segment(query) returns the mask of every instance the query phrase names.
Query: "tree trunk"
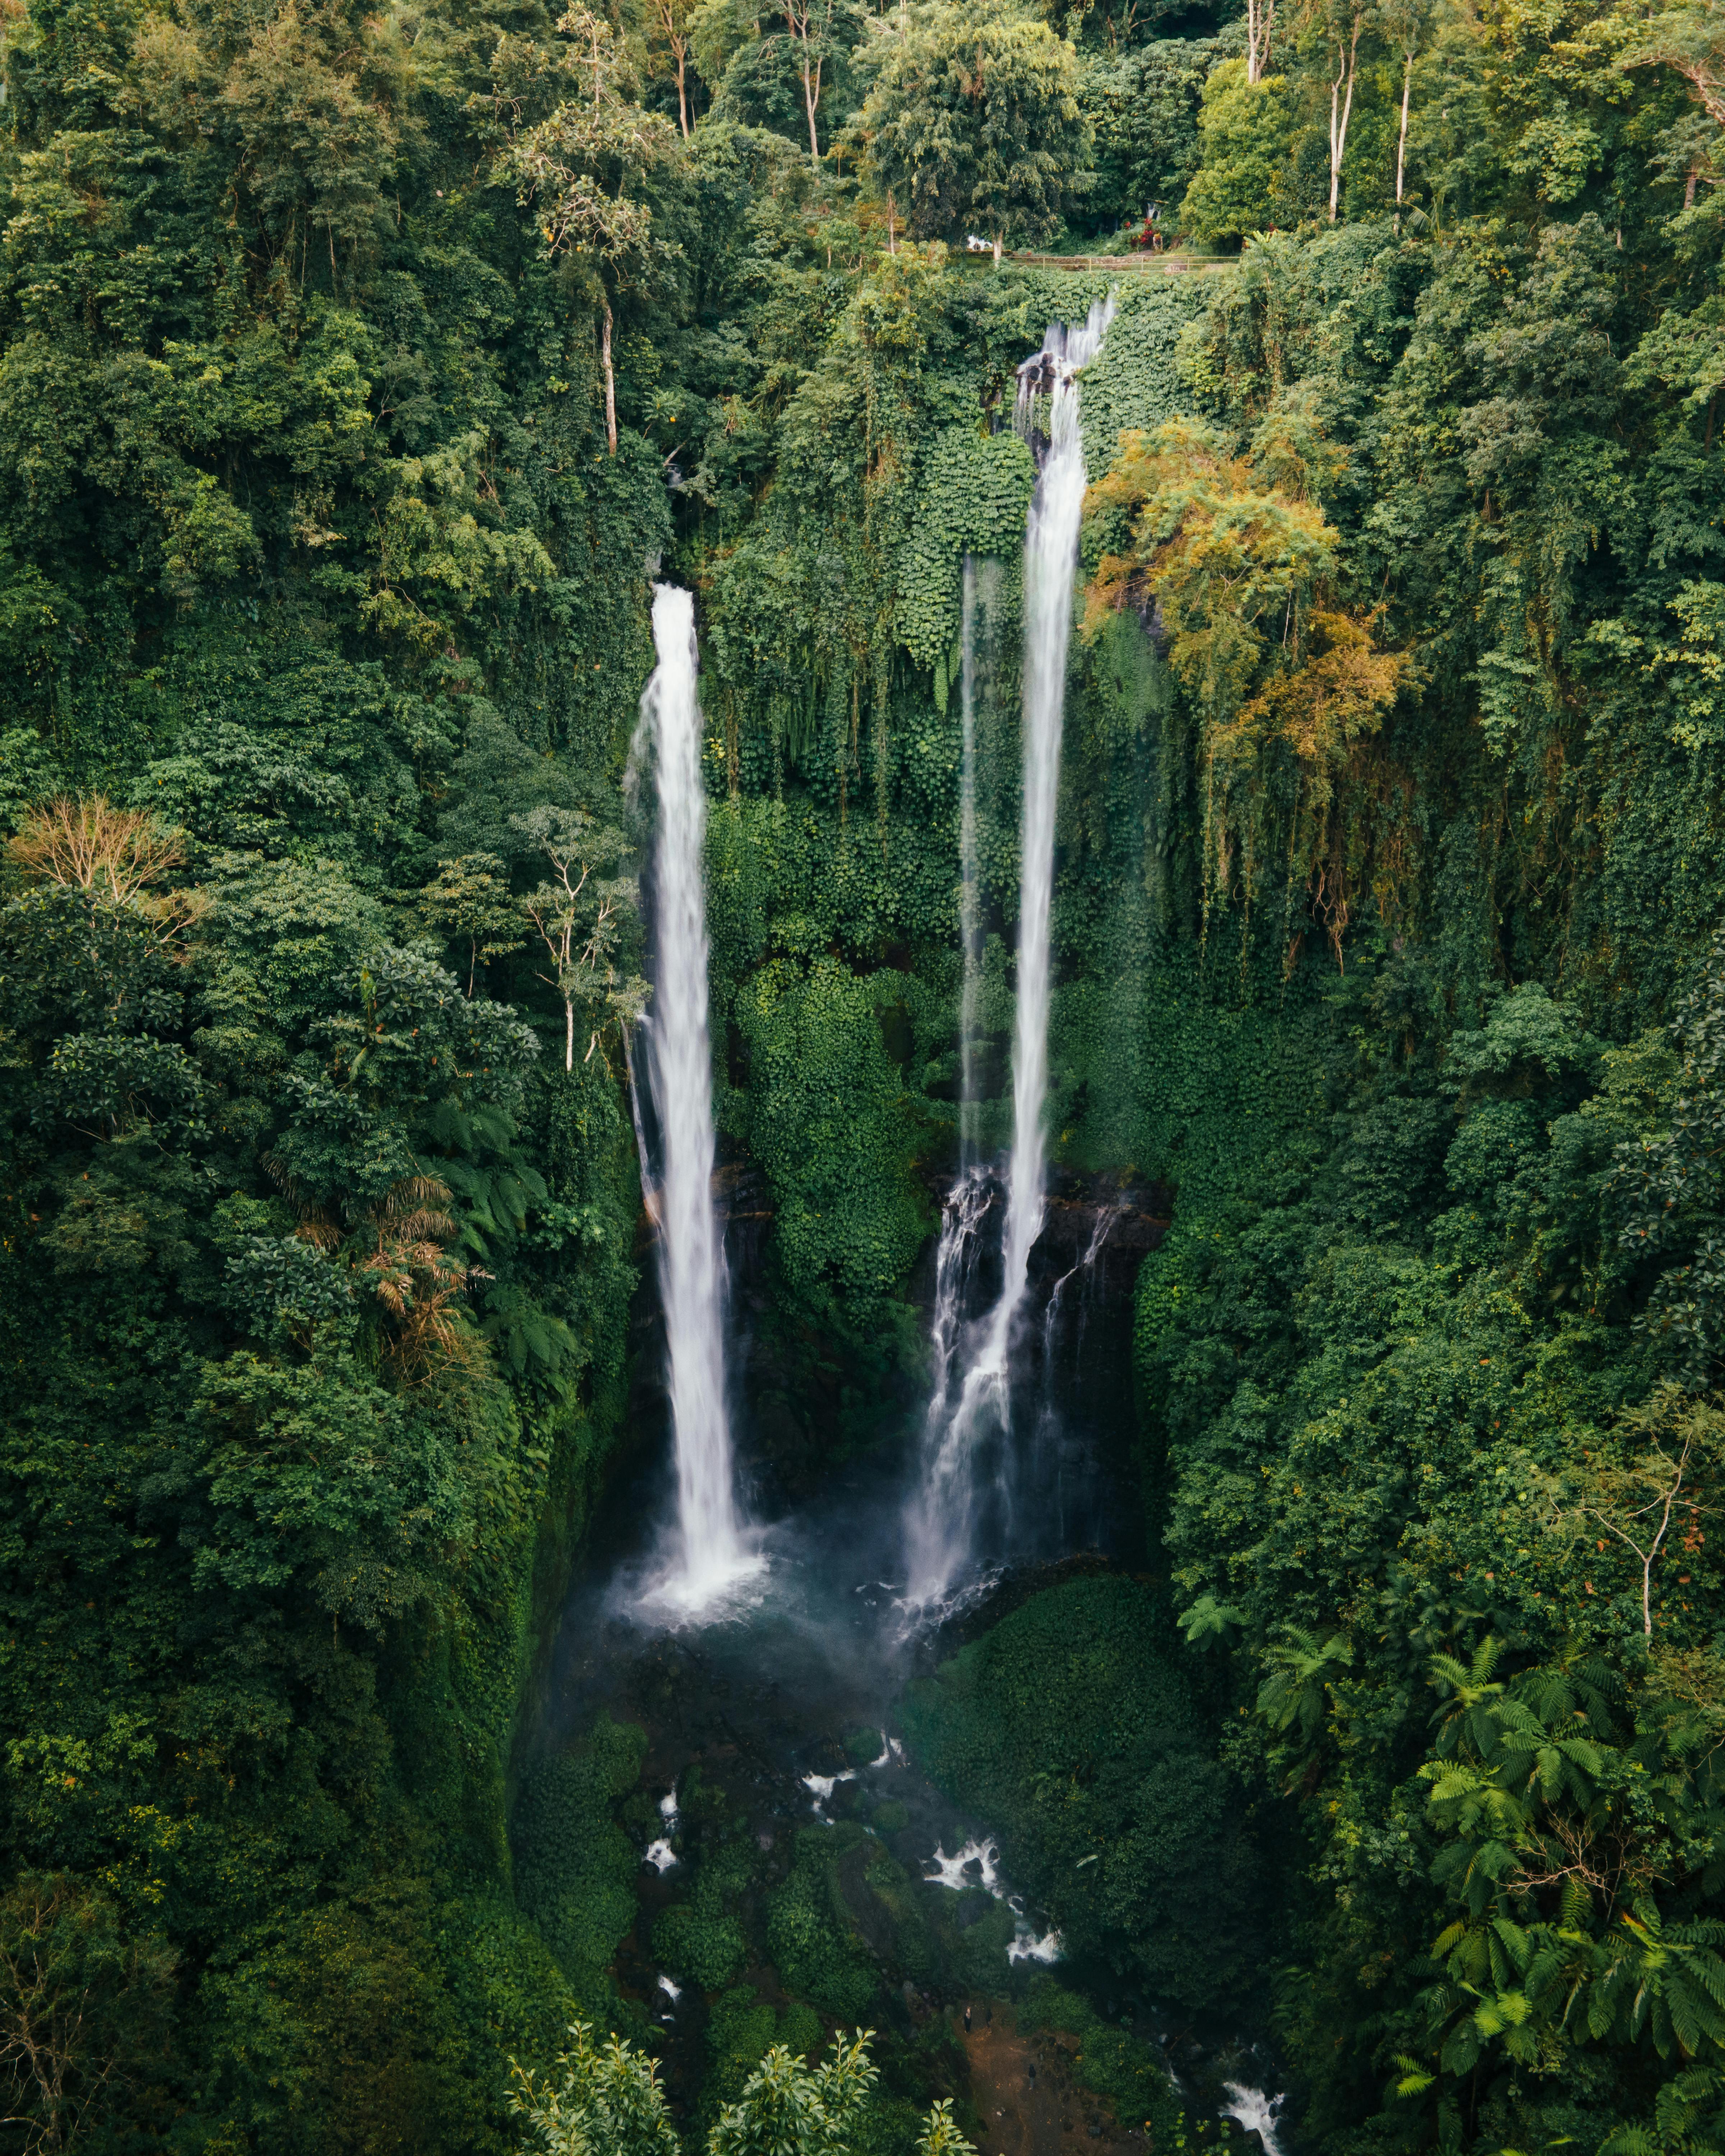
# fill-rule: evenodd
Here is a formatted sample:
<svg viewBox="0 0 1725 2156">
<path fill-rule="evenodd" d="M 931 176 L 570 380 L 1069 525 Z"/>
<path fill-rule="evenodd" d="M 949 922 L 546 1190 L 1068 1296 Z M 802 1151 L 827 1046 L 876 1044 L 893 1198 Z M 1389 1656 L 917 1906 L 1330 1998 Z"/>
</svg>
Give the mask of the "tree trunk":
<svg viewBox="0 0 1725 2156">
<path fill-rule="evenodd" d="M 690 127 L 685 85 L 685 56 L 680 48 L 676 52 L 676 78 L 679 98 L 680 120 L 682 136 L 686 140 L 690 134 Z"/>
<path fill-rule="evenodd" d="M 818 170 L 820 161 L 816 118 L 819 100 L 818 81 L 819 70 L 819 65 L 811 77 L 808 53 L 808 40 L 806 31 L 803 36 L 803 52 L 802 74 L 810 138 L 812 159 Z"/>
<path fill-rule="evenodd" d="M 1337 220 L 1340 180 L 1355 81 L 1357 50 L 1361 31 L 1361 16 L 1354 14 L 1352 38 L 1344 62 L 1338 51 L 1338 74 L 1332 82 L 1332 102 L 1330 131 L 1331 156 L 1329 222 L 1333 225 Z"/>
<path fill-rule="evenodd" d="M 574 1034 L 574 1007 L 572 1000 L 565 997 L 566 1020 L 566 1073 L 572 1073 L 573 1062 L 572 1053 Z"/>
<path fill-rule="evenodd" d="M 997 270 L 1001 264 L 1003 249 L 1003 235 L 998 228 L 993 235 L 993 265 Z"/>
<path fill-rule="evenodd" d="M 1404 76 L 1401 109 L 1396 175 L 1396 192 L 1395 233 L 1399 236 L 1404 192 L 1405 150 L 1409 117 L 1413 54 L 1409 52 L 1404 54 Z"/>
<path fill-rule="evenodd" d="M 606 420 L 608 451 L 614 458 L 617 452 L 618 442 L 612 347 L 613 314 L 608 300 L 603 310 L 601 342 L 602 362 L 604 379 Z"/>
<path fill-rule="evenodd" d="M 1247 82 L 1254 85 L 1263 79 L 1268 64 L 1271 32 L 1273 23 L 1275 0 L 1248 0 Z"/>
<path fill-rule="evenodd" d="M 1686 176 L 1683 208 L 1686 211 L 1693 208 L 1697 192 L 1698 176 L 1698 167 L 1692 166 Z"/>
</svg>

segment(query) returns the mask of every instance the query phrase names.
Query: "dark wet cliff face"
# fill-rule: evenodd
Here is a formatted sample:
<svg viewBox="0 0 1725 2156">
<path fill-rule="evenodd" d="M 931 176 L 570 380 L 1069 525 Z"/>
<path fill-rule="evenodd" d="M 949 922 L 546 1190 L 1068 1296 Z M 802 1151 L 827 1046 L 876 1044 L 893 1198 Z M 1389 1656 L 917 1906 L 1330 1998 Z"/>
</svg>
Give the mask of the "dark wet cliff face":
<svg viewBox="0 0 1725 2156">
<path fill-rule="evenodd" d="M 723 1223 L 733 1400 L 741 1472 L 766 1517 L 816 1496 L 835 1466 L 862 1454 L 897 1453 L 908 1444 L 927 1404 L 927 1336 L 934 1296 L 934 1240 L 931 1236 L 912 1271 L 892 1329 L 866 1341 L 824 1335 L 814 1323 L 787 1321 L 774 1273 L 773 1197 L 764 1174 L 749 1162 L 730 1162 L 716 1172 L 713 1195 Z M 1093 1474 L 1109 1494 L 1091 1503 L 1089 1530 L 1076 1522 L 1024 1553 L 1048 1557 L 1089 1544 L 1103 1513 L 1110 1517 L 1109 1547 L 1122 1548 L 1135 1526 L 1131 1342 L 1132 1288 L 1142 1256 L 1158 1247 L 1171 1220 L 1172 1197 L 1159 1186 L 1057 1171 L 1050 1179 L 1043 1232 L 1031 1254 L 1029 1303 L 1018 1335 L 1021 1397 L 1044 1436 L 1065 1453 L 1072 1493 Z M 660 1440 L 665 1430 L 663 1317 L 652 1273 L 655 1229 L 643 1217 L 634 1247 L 643 1280 L 631 1310 L 631 1422 L 636 1445 Z M 1000 1205 L 996 1203 L 992 1234 L 980 1254 L 973 1288 L 972 1313 L 983 1312 L 999 1288 Z M 932 1184 L 929 1204 L 938 1207 L 945 1190 Z"/>
</svg>

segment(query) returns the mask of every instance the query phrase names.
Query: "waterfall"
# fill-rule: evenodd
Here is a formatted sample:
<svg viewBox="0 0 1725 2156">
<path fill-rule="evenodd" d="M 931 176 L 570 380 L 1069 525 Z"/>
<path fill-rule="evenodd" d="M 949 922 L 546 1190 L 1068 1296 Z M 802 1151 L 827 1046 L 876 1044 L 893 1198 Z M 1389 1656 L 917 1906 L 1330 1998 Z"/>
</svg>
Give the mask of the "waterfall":
<svg viewBox="0 0 1725 2156">
<path fill-rule="evenodd" d="M 1117 1199 L 1111 1205 L 1099 1209 L 1087 1246 L 1080 1260 L 1055 1281 L 1050 1291 L 1044 1317 L 1043 1359 L 1045 1381 L 1052 1368 L 1063 1294 L 1070 1282 L 1081 1272 L 1086 1272 L 1095 1265 L 1110 1232 L 1127 1209 L 1123 1202 Z M 1079 1346 L 1082 1346 L 1082 1312 L 1081 1308 Z"/>
<path fill-rule="evenodd" d="M 961 1169 L 968 1168 L 974 1158 L 977 1136 L 974 1050 L 982 954 L 976 819 L 976 623 L 978 567 L 968 552 L 963 559 L 961 653 L 961 710 L 962 740 L 959 844 L 960 862 L 959 916 L 963 971 L 960 1009 L 960 1092 L 959 1111 Z"/>
<path fill-rule="evenodd" d="M 927 1418 L 927 1435 L 936 1445 L 956 1404 L 955 1382 L 961 1375 L 963 1327 L 983 1224 L 993 1209 L 994 1179 L 977 1166 L 975 1050 L 982 953 L 976 813 L 976 642 L 979 580 L 999 567 L 992 562 L 981 565 L 967 552 L 963 567 L 960 701 L 962 734 L 959 829 L 959 925 L 963 968 L 959 1013 L 960 1087 L 959 1105 L 960 1173 L 943 1207 L 937 1254 L 934 1311 L 931 1332 L 934 1379 Z"/>
<path fill-rule="evenodd" d="M 737 1515 L 723 1355 L 723 1258 L 711 1188 L 715 1159 L 704 892 L 705 795 L 700 765 L 701 731 L 692 596 L 685 590 L 657 585 L 651 618 L 659 664 L 643 695 L 638 743 L 649 737 L 655 751 L 658 815 L 654 875 L 655 967 L 651 1024 L 644 1028 L 651 1095 L 664 1151 L 663 1174 L 655 1191 L 659 1267 L 665 1319 L 678 1494 L 677 1550 L 654 1596 L 686 1610 L 701 1607 L 757 1563 L 747 1547 Z"/>
<path fill-rule="evenodd" d="M 934 1312 L 931 1333 L 934 1372 L 933 1387 L 925 1419 L 924 1449 L 931 1470 L 940 1466 L 942 1441 L 962 1405 L 966 1311 L 985 1220 L 993 1209 L 997 1188 L 992 1175 L 973 1163 L 963 1168 L 944 1204 L 937 1253 Z M 926 1561 L 937 1562 L 952 1494 L 943 1486 L 936 1492 L 924 1487 L 922 1506 L 912 1514 L 912 1589 L 922 1578 Z M 931 1497 L 937 1499 L 933 1515 L 927 1517 Z M 918 1603 L 930 1599 L 929 1594 L 914 1594 Z"/>
<path fill-rule="evenodd" d="M 993 1355 L 1004 1387 L 1009 1330 L 1024 1294 L 1029 1252 L 1042 1227 L 1045 1164 L 1044 1115 L 1047 1082 L 1054 849 L 1065 677 L 1082 502 L 1086 481 L 1076 374 L 1098 352 L 1113 311 L 1112 298 L 1093 305 L 1081 330 L 1050 326 L 1040 357 L 1020 372 L 1019 425 L 1028 426 L 1034 388 L 1047 385 L 1049 449 L 1029 519 L 1024 553 L 1025 611 L 1021 882 L 1014 1060 L 1014 1138 L 1006 1229 L 1004 1283 L 990 1332 Z"/>
<path fill-rule="evenodd" d="M 1276 2115 L 1283 2098 L 1270 2098 L 1261 2091 L 1230 2082 L 1225 2084 L 1230 2101 L 1223 2108 L 1222 2116 L 1237 2120 L 1249 2134 L 1255 2133 L 1259 2138 L 1264 2156 L 1282 2156 L 1276 2131 Z"/>
<path fill-rule="evenodd" d="M 1097 354 L 1113 311 L 1112 298 L 1093 305 L 1081 330 L 1051 324 L 1040 352 L 1019 371 L 1017 424 L 1028 436 L 1045 395 L 1048 447 L 1029 517 L 1024 555 L 1024 615 L 1020 904 L 1013 1063 L 1014 1138 L 1008 1173 L 1003 1287 L 979 1334 L 954 1400 L 950 1369 L 940 1370 L 925 1430 L 922 1485 L 909 1513 L 910 1604 L 918 1607 L 938 1601 L 969 1554 L 978 1500 L 977 1452 L 985 1435 L 1010 1435 L 1009 1358 L 1026 1286 L 1029 1255 L 1043 1224 L 1046 1154 L 1047 1034 L 1051 975 L 1051 894 L 1065 676 L 1085 475 L 1077 372 Z M 996 1493 L 1009 1502 L 1009 1458 L 1003 1444 Z M 962 1209 L 955 1193 L 942 1224 L 957 1229 Z"/>
</svg>

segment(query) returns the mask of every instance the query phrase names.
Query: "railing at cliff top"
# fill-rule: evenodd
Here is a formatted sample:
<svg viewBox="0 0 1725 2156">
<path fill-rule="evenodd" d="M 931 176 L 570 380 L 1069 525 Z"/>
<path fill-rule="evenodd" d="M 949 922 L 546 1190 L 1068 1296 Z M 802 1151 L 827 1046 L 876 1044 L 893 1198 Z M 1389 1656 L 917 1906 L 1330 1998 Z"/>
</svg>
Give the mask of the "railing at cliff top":
<svg viewBox="0 0 1725 2156">
<path fill-rule="evenodd" d="M 1219 267 L 1234 258 L 1179 255 L 1141 250 L 1118 255 L 1059 255 L 1020 252 L 1006 252 L 1002 260 L 1022 265 L 1087 272 L 1101 270 L 1180 275 Z"/>
</svg>

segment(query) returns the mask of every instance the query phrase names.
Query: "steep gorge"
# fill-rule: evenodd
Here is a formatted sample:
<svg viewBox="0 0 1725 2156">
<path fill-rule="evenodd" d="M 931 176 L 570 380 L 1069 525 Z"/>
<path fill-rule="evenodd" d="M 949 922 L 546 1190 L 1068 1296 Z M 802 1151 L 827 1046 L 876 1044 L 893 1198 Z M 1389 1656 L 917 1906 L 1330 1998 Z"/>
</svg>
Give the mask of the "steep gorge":
<svg viewBox="0 0 1725 2156">
<path fill-rule="evenodd" d="M 1315 2153 L 1705 2150 L 1725 2133 L 1718 1597 L 1721 851 L 1715 28 L 1706 11 L 1414 9 L 1337 17 L 909 8 L 809 14 L 178 7 L 37 0 L 7 17 L 0 291 L 0 2146 L 285 2156 L 591 2146 L 511 2108 L 510 2067 L 616 2078 L 640 2113 L 603 2156 L 753 2155 L 768 2100 L 803 2106 L 793 2156 L 994 2156 L 1009 2134 L 1195 2146 L 1261 2130 Z M 1116 311 L 1082 378 L 1069 608 L 1025 569 L 1050 467 L 1016 391 L 1111 293 Z M 690 1508 L 729 1527 L 724 1622 L 643 1621 L 642 1590 L 680 1581 L 665 1306 L 682 1358 Z M 907 1599 L 906 1506 L 980 1371 L 968 1481 Z M 655 666 L 663 752 L 628 780 Z M 557 2069 L 573 2018 L 624 2048 Z"/>
</svg>

